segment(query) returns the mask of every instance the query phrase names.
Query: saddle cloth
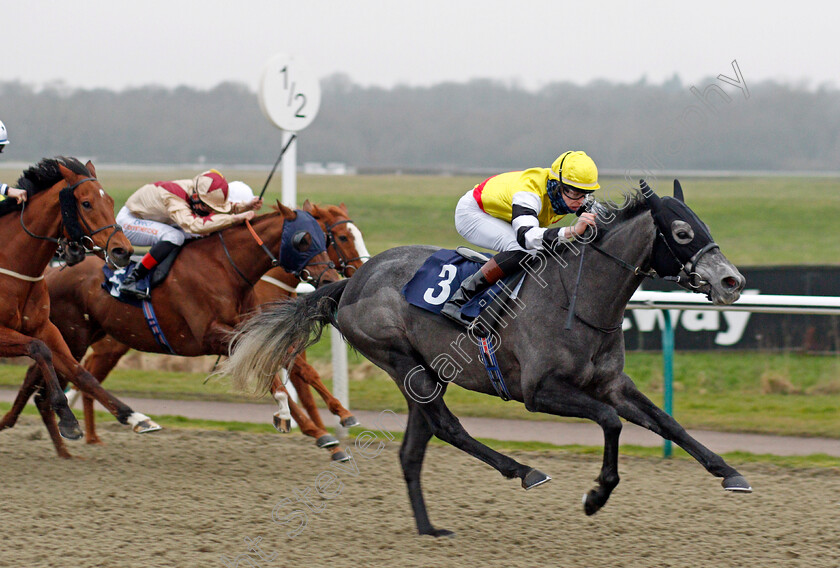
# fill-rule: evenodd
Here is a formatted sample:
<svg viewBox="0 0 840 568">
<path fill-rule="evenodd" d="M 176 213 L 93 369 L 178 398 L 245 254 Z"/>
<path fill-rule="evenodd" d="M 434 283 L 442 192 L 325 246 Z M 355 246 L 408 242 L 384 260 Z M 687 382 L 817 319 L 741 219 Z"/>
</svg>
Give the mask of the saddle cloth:
<svg viewBox="0 0 840 568">
<path fill-rule="evenodd" d="M 114 272 L 107 264 L 103 265 L 103 272 L 105 276 L 105 282 L 101 285 L 111 296 L 125 303 L 138 307 L 141 305 L 141 301 L 134 296 L 122 295 L 119 291 L 119 286 L 128 274 L 132 271 L 134 267 L 143 257 L 138 255 L 134 255 L 126 269 Z M 154 267 L 148 275 L 141 280 L 146 286 L 150 290 L 154 288 L 164 280 L 168 274 L 175 259 L 183 247 L 179 247 L 172 251 L 164 260 Z"/>
<path fill-rule="evenodd" d="M 467 260 L 455 250 L 443 249 L 431 255 L 403 288 L 402 293 L 408 303 L 438 315 L 447 301 L 458 289 L 462 281 L 476 272 L 484 263 Z M 477 317 L 484 308 L 490 305 L 503 286 L 500 281 L 469 301 L 462 309 L 462 313 L 469 317 Z M 509 279 L 517 279 L 517 274 L 504 281 L 507 285 Z"/>
</svg>

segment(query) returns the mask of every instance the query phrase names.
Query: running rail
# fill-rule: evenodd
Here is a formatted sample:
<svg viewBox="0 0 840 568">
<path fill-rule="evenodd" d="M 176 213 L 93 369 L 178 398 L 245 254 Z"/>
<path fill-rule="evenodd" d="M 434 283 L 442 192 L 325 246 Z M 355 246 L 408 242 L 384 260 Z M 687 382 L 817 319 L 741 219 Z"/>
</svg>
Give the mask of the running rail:
<svg viewBox="0 0 840 568">
<path fill-rule="evenodd" d="M 663 406 L 668 415 L 673 415 L 673 380 L 674 334 L 670 310 L 741 311 L 757 313 L 796 314 L 807 315 L 840 315 L 840 297 L 823 296 L 743 294 L 734 304 L 721 306 L 712 304 L 706 297 L 699 294 L 684 292 L 664 292 L 639 290 L 631 297 L 626 309 L 657 309 L 663 311 L 664 323 L 662 331 L 664 397 Z M 663 444 L 663 457 L 670 457 L 672 453 L 671 440 L 665 440 Z"/>
</svg>

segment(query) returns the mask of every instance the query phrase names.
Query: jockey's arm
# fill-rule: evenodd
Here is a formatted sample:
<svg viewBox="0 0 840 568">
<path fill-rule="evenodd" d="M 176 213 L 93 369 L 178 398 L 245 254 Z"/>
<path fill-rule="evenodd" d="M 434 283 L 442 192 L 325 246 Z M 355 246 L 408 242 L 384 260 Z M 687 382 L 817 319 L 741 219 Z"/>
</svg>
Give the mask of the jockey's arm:
<svg viewBox="0 0 840 568">
<path fill-rule="evenodd" d="M 512 195 L 512 214 L 511 223 L 517 237 L 518 244 L 524 249 L 533 250 L 543 248 L 543 237 L 546 229 L 539 226 L 538 216 L 541 210 L 541 200 L 538 195 L 529 191 L 518 191 Z"/>
<path fill-rule="evenodd" d="M 186 231 L 190 233 L 204 235 L 212 233 L 241 222 L 245 219 L 240 214 L 232 214 L 214 213 L 206 217 L 202 217 L 195 215 L 186 203 L 182 201 L 180 202 L 171 199 L 167 208 L 171 219 L 179 226 Z"/>
</svg>

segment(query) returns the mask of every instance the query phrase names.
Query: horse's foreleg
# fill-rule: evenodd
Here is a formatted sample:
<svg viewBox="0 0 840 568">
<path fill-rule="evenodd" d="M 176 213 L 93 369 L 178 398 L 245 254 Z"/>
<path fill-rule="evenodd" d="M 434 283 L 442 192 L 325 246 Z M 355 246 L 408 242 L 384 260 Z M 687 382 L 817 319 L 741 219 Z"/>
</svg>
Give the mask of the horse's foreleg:
<svg viewBox="0 0 840 568">
<path fill-rule="evenodd" d="M 659 408 L 635 387 L 629 376 L 623 375 L 624 383 L 615 402 L 615 407 L 620 416 L 633 423 L 646 428 L 678 445 L 693 457 L 713 475 L 723 478 L 722 485 L 725 489 L 731 491 L 750 492 L 752 488 L 745 478 L 736 470 L 730 466 L 719 456 L 691 437 L 681 425 L 672 417 Z"/>
<path fill-rule="evenodd" d="M 288 372 L 288 377 L 298 395 L 301 404 L 311 419 L 320 429 L 326 429 L 322 420 L 310 388 L 309 384 L 302 376 L 302 371 L 299 358 L 297 358 Z"/>
<path fill-rule="evenodd" d="M 90 395 L 98 401 L 123 424 L 129 424 L 136 433 L 143 433 L 159 430 L 161 428 L 145 415 L 134 411 L 124 403 L 106 391 L 93 376 L 78 363 L 71 353 L 56 327 L 50 322 L 42 328 L 39 336 L 52 348 L 56 370 L 78 387 L 82 392 Z"/>
<path fill-rule="evenodd" d="M 110 372 L 116 365 L 124 354 L 128 352 L 129 347 L 108 336 L 92 344 L 90 348 L 90 352 L 82 361 L 82 366 L 90 372 L 97 381 L 102 384 Z M 102 440 L 98 437 L 95 427 L 94 400 L 89 396 L 83 394 L 83 402 L 86 442 L 90 444 L 103 444 Z"/>
<path fill-rule="evenodd" d="M 305 351 L 298 356 L 290 373 L 290 379 L 294 380 L 296 375 L 308 385 L 316 390 L 325 402 L 330 412 L 340 418 L 341 425 L 347 428 L 359 425 L 360 424 L 353 414 L 341 404 L 341 403 L 324 385 L 315 369 L 306 361 Z M 301 401 L 304 401 L 303 391 L 308 389 L 298 389 L 296 382 L 295 386 L 301 396 Z"/>
<path fill-rule="evenodd" d="M 621 421 L 614 408 L 595 399 L 569 384 L 548 378 L 541 381 L 525 406 L 531 411 L 543 412 L 566 417 L 586 418 L 600 425 L 604 433 L 604 451 L 601 471 L 597 479 L 598 485 L 583 497 L 584 510 L 587 515 L 592 515 L 605 505 L 613 490 L 619 484 L 618 464 L 619 438 L 622 427 Z"/>
<path fill-rule="evenodd" d="M 59 457 L 64 459 L 68 459 L 72 458 L 63 441 L 55 421 L 55 415 L 49 401 L 38 392 L 35 395 L 34 400 L 52 441 L 55 449 Z"/>
<path fill-rule="evenodd" d="M 29 337 L 11 329 L 5 328 L 0 330 L 0 352 L 5 356 L 28 356 L 34 360 L 41 372 L 42 384 L 45 390 L 45 397 L 59 418 L 59 429 L 61 436 L 70 439 L 79 439 L 83 435 L 77 420 L 70 409 L 65 395 L 59 383 L 54 365 L 52 343 L 39 336 L 35 338 Z M 16 416 L 9 419 L 12 425 L 16 420 Z M 30 396 L 26 395 L 23 406 Z M 20 405 L 18 412 L 23 409 Z"/>
</svg>

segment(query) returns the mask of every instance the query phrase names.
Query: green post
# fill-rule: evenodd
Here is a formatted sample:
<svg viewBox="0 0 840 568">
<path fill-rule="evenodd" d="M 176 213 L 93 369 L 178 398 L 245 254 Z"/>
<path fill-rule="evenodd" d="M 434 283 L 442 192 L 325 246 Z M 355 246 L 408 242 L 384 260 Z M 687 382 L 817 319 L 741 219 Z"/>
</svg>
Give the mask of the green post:
<svg viewBox="0 0 840 568">
<path fill-rule="evenodd" d="M 664 319 L 662 333 L 664 396 L 664 411 L 673 417 L 673 369 L 674 347 L 674 333 L 669 310 L 665 309 L 663 311 Z M 669 458 L 672 454 L 672 445 L 671 441 L 666 439 L 663 444 L 663 458 Z"/>
</svg>

